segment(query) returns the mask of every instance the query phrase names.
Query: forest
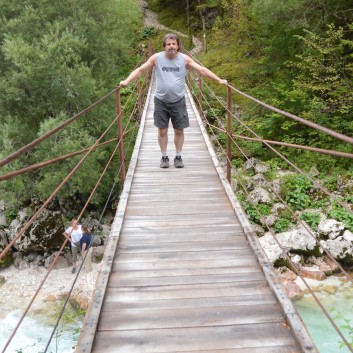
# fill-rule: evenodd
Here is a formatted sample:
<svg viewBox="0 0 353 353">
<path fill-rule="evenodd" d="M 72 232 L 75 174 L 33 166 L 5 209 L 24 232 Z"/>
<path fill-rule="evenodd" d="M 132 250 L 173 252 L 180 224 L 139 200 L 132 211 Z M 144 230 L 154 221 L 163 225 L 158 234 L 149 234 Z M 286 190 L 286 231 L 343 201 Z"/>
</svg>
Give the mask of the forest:
<svg viewBox="0 0 353 353">
<path fill-rule="evenodd" d="M 168 27 L 199 38 L 204 41 L 204 50 L 198 57 L 205 65 L 239 89 L 269 104 L 349 136 L 353 136 L 353 6 L 351 0 L 148 0 L 149 7 L 158 14 L 159 21 Z M 14 3 L 0 0 L 2 15 L 0 21 L 0 159 L 72 116 L 111 90 L 131 69 L 140 57 L 140 47 L 146 47 L 146 40 L 152 40 L 156 48 L 160 47 L 161 31 L 143 27 L 142 11 L 137 0 L 68 0 L 57 2 L 42 0 L 21 0 Z M 259 107 L 241 97 L 234 97 L 244 122 L 258 133 L 262 138 L 353 153 L 352 146 Z M 89 146 L 97 137 L 114 113 L 114 103 L 78 122 L 10 165 L 2 168 L 2 173 L 45 159 Z M 24 204 L 45 198 L 74 165 L 75 158 L 0 184 L 0 192 L 7 205 L 7 214 L 16 213 L 17 208 Z M 112 147 L 107 147 L 96 152 L 72 179 L 60 195 L 61 203 L 71 202 L 82 203 L 97 178 L 100 167 Z M 349 160 L 285 149 L 281 150 L 285 155 L 295 159 L 298 165 L 305 167 L 314 165 L 328 178 L 324 181 L 329 187 L 339 174 L 353 176 L 353 167 Z M 242 142 L 243 146 L 255 157 L 268 160 L 271 165 L 280 166 L 282 162 L 264 150 L 260 144 Z M 95 207 L 101 208 L 115 173 L 112 169 L 110 177 L 92 200 Z M 239 134 L 249 134 L 240 126 L 234 126 Z M 191 49 L 191 40 L 184 40 L 185 47 Z M 242 162 L 241 158 L 234 158 L 234 166 Z M 225 114 L 220 107 L 219 115 Z"/>
</svg>

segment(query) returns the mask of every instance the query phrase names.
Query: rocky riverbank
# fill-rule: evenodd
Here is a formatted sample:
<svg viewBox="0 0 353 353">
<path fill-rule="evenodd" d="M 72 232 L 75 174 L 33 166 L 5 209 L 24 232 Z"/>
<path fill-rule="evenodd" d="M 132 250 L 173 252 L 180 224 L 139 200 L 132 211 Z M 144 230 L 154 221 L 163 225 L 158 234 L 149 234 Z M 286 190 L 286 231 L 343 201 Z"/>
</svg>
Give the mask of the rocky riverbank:
<svg viewBox="0 0 353 353">
<path fill-rule="evenodd" d="M 24 310 L 27 306 L 43 279 L 47 273 L 47 269 L 41 266 L 34 266 L 20 270 L 13 265 L 0 271 L 0 319 L 4 318 L 7 314 L 17 309 Z M 33 305 L 32 311 L 45 310 L 46 306 L 50 306 L 52 302 L 59 305 L 67 297 L 75 277 L 71 272 L 71 267 L 52 270 L 39 293 Z M 91 272 L 87 273 L 80 273 L 71 295 L 70 302 L 73 306 L 84 310 L 88 307 L 94 288 L 100 264 L 92 263 L 93 268 Z"/>
</svg>

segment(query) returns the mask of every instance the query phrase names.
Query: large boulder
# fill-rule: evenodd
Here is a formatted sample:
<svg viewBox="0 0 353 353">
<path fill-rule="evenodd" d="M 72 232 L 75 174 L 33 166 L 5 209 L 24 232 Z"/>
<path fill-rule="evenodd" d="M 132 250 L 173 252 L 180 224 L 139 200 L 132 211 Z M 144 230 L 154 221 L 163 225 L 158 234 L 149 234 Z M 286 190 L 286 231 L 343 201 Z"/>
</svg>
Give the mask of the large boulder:
<svg viewBox="0 0 353 353">
<path fill-rule="evenodd" d="M 304 228 L 299 228 L 286 232 L 280 233 L 276 235 L 277 240 L 286 251 L 296 254 L 302 254 L 307 256 L 314 255 L 321 255 L 319 248 L 314 237 L 308 232 Z M 285 255 L 284 255 L 282 250 L 277 243 L 272 234 L 268 232 L 263 237 L 259 238 L 259 240 L 266 254 L 270 261 L 274 263 L 281 259 L 285 259 Z"/>
<path fill-rule="evenodd" d="M 343 223 L 338 221 L 334 219 L 322 219 L 319 224 L 317 231 L 321 239 L 334 239 L 341 235 L 344 230 L 345 227 Z"/>
<path fill-rule="evenodd" d="M 248 197 L 248 200 L 253 203 L 257 204 L 260 203 L 267 204 L 271 204 L 272 202 L 272 200 L 270 194 L 266 189 L 259 187 L 255 187 L 254 190 L 251 191 Z"/>
<path fill-rule="evenodd" d="M 63 234 L 64 230 L 64 226 L 62 217 L 59 211 L 44 210 L 42 213 L 24 233 L 20 237 L 13 246 L 19 251 L 24 253 L 31 252 L 42 251 L 44 252 L 61 246 L 64 240 Z M 10 240 L 14 239 L 15 237 L 25 224 L 30 217 L 30 209 L 19 211 L 18 217 L 11 223 L 9 230 L 9 236 Z"/>
<path fill-rule="evenodd" d="M 329 250 L 332 256 L 344 264 L 349 266 L 353 265 L 353 233 L 347 230 L 343 234 L 343 235 L 336 238 L 327 240 L 325 244 L 327 250 Z"/>
</svg>

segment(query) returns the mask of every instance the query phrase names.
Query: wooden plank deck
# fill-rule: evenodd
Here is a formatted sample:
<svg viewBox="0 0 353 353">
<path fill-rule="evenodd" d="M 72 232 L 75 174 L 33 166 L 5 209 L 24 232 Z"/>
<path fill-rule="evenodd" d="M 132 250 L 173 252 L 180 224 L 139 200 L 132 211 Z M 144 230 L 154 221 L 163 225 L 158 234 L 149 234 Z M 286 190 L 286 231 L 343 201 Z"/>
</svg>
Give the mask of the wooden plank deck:
<svg viewBox="0 0 353 353">
<path fill-rule="evenodd" d="M 149 102 L 145 108 L 142 125 L 128 175 L 126 189 L 122 196 L 120 208 L 115 219 L 101 275 L 97 282 L 96 295 L 88 311 L 76 352 L 113 353 L 232 352 L 243 353 L 280 353 L 317 352 L 315 347 L 290 302 L 286 297 L 255 239 L 247 229 L 248 224 L 227 188 L 225 178 L 216 162 L 193 102 L 188 95 L 187 102 L 191 125 L 185 132 L 185 143 L 183 153 L 185 168 L 177 169 L 173 167 L 174 148 L 171 128 L 168 148 L 171 165 L 169 169 L 159 169 L 160 152 L 157 142 L 157 131 L 153 123 L 153 96 L 150 89 Z"/>
</svg>

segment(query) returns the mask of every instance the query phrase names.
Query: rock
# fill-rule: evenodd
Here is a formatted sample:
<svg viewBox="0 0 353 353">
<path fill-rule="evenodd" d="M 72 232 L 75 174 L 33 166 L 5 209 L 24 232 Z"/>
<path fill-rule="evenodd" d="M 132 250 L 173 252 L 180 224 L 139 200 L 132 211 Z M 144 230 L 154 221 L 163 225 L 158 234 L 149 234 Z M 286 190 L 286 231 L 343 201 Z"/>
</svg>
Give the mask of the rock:
<svg viewBox="0 0 353 353">
<path fill-rule="evenodd" d="M 18 266 L 18 270 L 20 270 L 21 271 L 26 269 L 30 267 L 30 264 L 25 260 L 21 259 L 19 262 Z"/>
<path fill-rule="evenodd" d="M 56 269 L 65 268 L 69 267 L 69 263 L 65 257 L 61 255 L 60 255 L 54 267 Z M 58 252 L 55 252 L 45 260 L 44 266 L 47 268 L 49 268 L 52 264 L 56 257 Z"/>
<path fill-rule="evenodd" d="M 290 254 L 290 256 L 292 263 L 295 267 L 297 270 L 298 271 L 300 270 L 301 266 L 301 265 L 303 262 L 303 257 L 298 254 Z"/>
<path fill-rule="evenodd" d="M 99 247 L 94 247 L 92 251 L 92 262 L 97 263 L 99 263 L 102 259 L 104 255 L 105 247 L 106 246 L 97 246 Z"/>
<path fill-rule="evenodd" d="M 320 281 L 325 279 L 326 277 L 325 273 L 318 268 L 317 266 L 309 267 L 305 267 L 303 266 L 300 271 L 300 273 L 303 277 L 312 279 L 319 280 Z"/>
<path fill-rule="evenodd" d="M 279 217 L 277 215 L 271 214 L 272 215 L 265 216 L 264 219 L 266 221 L 262 222 L 261 220 L 261 222 L 265 227 L 266 225 L 271 227 L 272 226 L 279 220 Z"/>
<path fill-rule="evenodd" d="M 56 211 L 44 210 L 42 214 L 37 218 L 29 228 L 16 242 L 14 246 L 16 249 L 22 252 L 31 252 L 46 251 L 51 249 L 60 247 L 64 239 L 62 234 L 64 231 L 64 226 L 60 210 Z M 27 218 L 28 209 L 20 211 L 17 217 L 10 225 L 10 231 L 9 238 L 12 240 L 21 229 L 25 223 Z"/>
<path fill-rule="evenodd" d="M 5 282 L 5 277 L 1 275 L 0 276 L 0 288 Z"/>
<path fill-rule="evenodd" d="M 353 265 L 353 233 L 347 230 L 343 234 L 343 235 L 338 237 L 334 239 L 330 239 L 326 241 L 325 246 L 334 258 L 345 264 L 350 266 Z"/>
<path fill-rule="evenodd" d="M 286 232 L 277 234 L 277 239 L 284 249 L 288 252 L 296 253 L 300 253 L 308 255 L 319 254 L 318 246 L 314 238 L 303 228 L 293 230 Z M 269 259 L 274 263 L 280 259 L 284 259 L 285 255 L 282 254 L 282 250 L 276 242 L 271 233 L 267 232 L 263 237 L 259 238 L 261 245 Z"/>
<path fill-rule="evenodd" d="M 250 178 L 248 182 L 247 189 L 249 190 L 253 190 L 255 186 L 256 187 L 260 187 L 268 185 L 266 180 L 262 174 L 256 174 L 256 175 Z"/>
<path fill-rule="evenodd" d="M 329 267 L 332 273 L 336 273 L 340 271 L 340 269 L 337 262 L 336 262 L 326 255 L 324 255 L 323 260 Z"/>
<path fill-rule="evenodd" d="M 281 281 L 292 281 L 296 280 L 297 276 L 294 272 L 285 267 L 281 267 L 277 269 L 280 274 L 280 277 Z"/>
<path fill-rule="evenodd" d="M 270 165 L 261 163 L 255 165 L 255 172 L 260 173 L 266 173 L 270 171 L 271 169 Z"/>
<path fill-rule="evenodd" d="M 55 295 L 49 294 L 51 295 L 49 295 L 42 301 L 47 302 L 55 302 L 57 299 Z"/>
<path fill-rule="evenodd" d="M 319 223 L 317 231 L 319 235 L 325 239 L 334 239 L 338 237 L 343 231 L 345 227 L 343 223 L 333 219 L 324 219 Z"/>
<path fill-rule="evenodd" d="M 276 179 L 274 180 L 273 180 L 271 184 L 272 184 L 272 188 L 273 192 L 277 195 L 280 193 L 281 187 L 281 181 L 280 179 Z"/>
<path fill-rule="evenodd" d="M 251 224 L 251 227 L 254 231 L 258 237 L 262 237 L 265 233 L 264 229 L 259 225 L 257 224 Z"/>
<path fill-rule="evenodd" d="M 0 227 L 4 227 L 8 224 L 7 223 L 5 215 L 1 209 L 0 212 Z"/>
<path fill-rule="evenodd" d="M 262 163 L 260 161 L 254 158 L 250 158 L 244 163 L 243 170 L 245 170 L 254 169 L 256 164 L 258 163 Z"/>
<path fill-rule="evenodd" d="M 292 300 L 296 300 L 301 299 L 304 295 L 301 289 L 295 282 L 284 280 L 283 282 L 282 280 L 282 285 L 284 288 L 288 297 Z"/>
<path fill-rule="evenodd" d="M 338 175 L 337 180 L 337 186 L 338 190 L 342 193 L 352 193 L 353 191 L 353 179 L 346 176 L 344 177 L 341 176 L 343 175 Z"/>
<path fill-rule="evenodd" d="M 309 171 L 309 175 L 310 174 L 314 177 L 319 176 L 320 174 L 320 173 L 316 167 L 314 166 L 312 166 Z"/>
<path fill-rule="evenodd" d="M 338 289 L 337 286 L 331 285 L 324 285 L 322 288 L 322 290 L 330 294 L 334 294 L 336 293 Z"/>
<path fill-rule="evenodd" d="M 260 187 L 256 187 L 253 191 L 251 191 L 248 197 L 248 200 L 256 204 L 261 203 L 267 204 L 271 204 L 272 202 L 272 200 L 268 191 Z"/>
</svg>

